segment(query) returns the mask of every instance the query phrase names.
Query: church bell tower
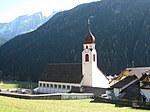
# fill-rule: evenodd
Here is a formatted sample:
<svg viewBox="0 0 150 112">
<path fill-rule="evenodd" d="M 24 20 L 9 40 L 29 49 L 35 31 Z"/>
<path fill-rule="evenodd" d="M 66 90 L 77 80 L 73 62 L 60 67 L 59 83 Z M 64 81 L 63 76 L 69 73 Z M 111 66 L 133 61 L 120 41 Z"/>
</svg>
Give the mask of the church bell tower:
<svg viewBox="0 0 150 112">
<path fill-rule="evenodd" d="M 84 77 L 82 81 L 82 86 L 92 86 L 92 76 L 94 72 L 94 69 L 97 68 L 97 53 L 95 47 L 95 38 L 91 32 L 90 25 L 90 17 L 88 20 L 88 32 L 84 39 L 83 47 L 82 56 L 82 73 Z"/>
<path fill-rule="evenodd" d="M 97 53 L 95 47 L 95 38 L 91 32 L 90 25 L 90 16 L 88 19 L 88 32 L 84 39 L 83 47 L 82 56 L 82 72 L 83 78 L 81 82 L 81 86 L 99 87 L 103 88 L 107 88 L 109 87 L 109 83 L 107 78 L 106 77 L 101 71 L 101 70 L 98 69 L 97 64 Z"/>
</svg>

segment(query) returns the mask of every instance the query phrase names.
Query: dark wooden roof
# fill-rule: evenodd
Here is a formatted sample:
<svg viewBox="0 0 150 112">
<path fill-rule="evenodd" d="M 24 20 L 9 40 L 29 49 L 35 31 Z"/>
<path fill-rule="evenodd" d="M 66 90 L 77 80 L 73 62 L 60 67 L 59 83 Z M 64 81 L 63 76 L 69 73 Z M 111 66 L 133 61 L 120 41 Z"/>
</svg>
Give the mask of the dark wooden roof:
<svg viewBox="0 0 150 112">
<path fill-rule="evenodd" d="M 67 63 L 60 63 L 62 64 L 58 63 L 60 64 L 48 64 L 45 69 L 41 76 L 40 77 L 40 81 L 58 82 L 67 83 L 76 83 L 80 84 L 81 81 L 83 77 L 82 72 L 82 66 L 81 64 Z"/>
<path fill-rule="evenodd" d="M 122 91 L 121 92 L 121 96 L 120 94 L 119 98 L 131 100 L 134 100 L 139 98 L 141 94 L 140 95 L 139 81 L 137 81 Z"/>
<path fill-rule="evenodd" d="M 132 76 L 128 76 L 115 84 L 110 87 L 115 88 L 121 88 L 129 83 L 134 80 L 138 78 L 134 75 Z"/>
<path fill-rule="evenodd" d="M 143 82 L 143 85 L 139 88 L 144 89 L 150 89 L 150 82 Z"/>
</svg>

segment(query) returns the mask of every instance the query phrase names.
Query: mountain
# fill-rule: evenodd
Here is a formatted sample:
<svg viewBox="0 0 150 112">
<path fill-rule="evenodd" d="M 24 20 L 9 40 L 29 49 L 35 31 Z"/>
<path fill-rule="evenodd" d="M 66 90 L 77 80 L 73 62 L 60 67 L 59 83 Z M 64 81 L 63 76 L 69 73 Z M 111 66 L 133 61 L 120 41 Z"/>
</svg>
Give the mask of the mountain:
<svg viewBox="0 0 150 112">
<path fill-rule="evenodd" d="M 49 17 L 45 17 L 41 12 L 37 12 L 39 13 L 36 13 L 32 15 L 24 15 L 17 18 L 13 21 L 9 23 L 0 23 L 0 43 L 2 44 L 8 40 L 18 35 L 29 32 L 34 30 L 40 26 L 48 20 L 51 16 Z"/>
<path fill-rule="evenodd" d="M 0 38 L 0 46 L 3 45 L 7 40 L 8 42 L 8 40 L 4 38 Z"/>
<path fill-rule="evenodd" d="M 87 31 L 87 20 L 89 16 L 95 16 L 91 21 L 91 29 L 96 39 L 96 47 L 98 54 L 98 65 L 102 72 L 108 75 L 111 74 L 118 74 L 127 67 L 131 67 L 132 62 L 134 62 L 134 66 L 150 66 L 150 37 L 150 18 L 149 20 L 150 14 L 150 0 L 100 0 L 102 1 L 80 5 L 70 10 L 57 13 L 49 20 L 44 24 L 35 30 L 29 33 L 17 36 L 4 44 L 4 45 L 0 47 L 0 68 L 2 76 L 9 77 L 15 77 L 21 80 L 29 80 L 37 81 L 39 77 L 47 63 L 81 63 L 81 55 L 84 36 L 86 35 Z"/>
</svg>

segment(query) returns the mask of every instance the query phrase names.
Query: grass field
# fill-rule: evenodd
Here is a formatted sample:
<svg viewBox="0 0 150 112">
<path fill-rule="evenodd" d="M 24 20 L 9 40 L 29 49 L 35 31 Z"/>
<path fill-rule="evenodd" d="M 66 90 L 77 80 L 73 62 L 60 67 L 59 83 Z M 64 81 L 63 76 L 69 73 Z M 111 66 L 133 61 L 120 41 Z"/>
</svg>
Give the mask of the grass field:
<svg viewBox="0 0 150 112">
<path fill-rule="evenodd" d="M 8 83 L 0 84 L 0 89 L 7 88 L 25 88 L 32 89 L 37 87 L 37 84 L 36 83 L 28 82 L 23 82 L 19 81 L 21 82 Z"/>
<path fill-rule="evenodd" d="M 139 110 L 133 109 L 129 107 L 114 107 L 116 106 L 112 104 L 96 103 L 90 103 L 91 99 L 77 100 L 28 100 L 13 98 L 0 96 L 0 112 L 150 112 L 147 110 Z"/>
</svg>

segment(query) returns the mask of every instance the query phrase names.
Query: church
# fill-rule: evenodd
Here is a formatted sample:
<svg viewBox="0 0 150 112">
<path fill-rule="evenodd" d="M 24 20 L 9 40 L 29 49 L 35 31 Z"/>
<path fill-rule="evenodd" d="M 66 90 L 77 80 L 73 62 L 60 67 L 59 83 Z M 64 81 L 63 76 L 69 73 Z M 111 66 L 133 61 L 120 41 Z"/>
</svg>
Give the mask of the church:
<svg viewBox="0 0 150 112">
<path fill-rule="evenodd" d="M 98 67 L 97 64 L 97 54 L 95 46 L 95 38 L 91 32 L 90 25 L 90 21 L 88 18 L 88 32 L 86 36 L 84 38 L 82 56 L 82 63 L 69 63 L 51 64 L 47 64 L 47 65 L 42 74 L 38 83 L 38 91 L 41 93 L 67 93 L 73 89 L 71 88 L 78 87 L 85 87 L 108 88 L 109 86 L 109 82 L 107 78 Z"/>
</svg>

